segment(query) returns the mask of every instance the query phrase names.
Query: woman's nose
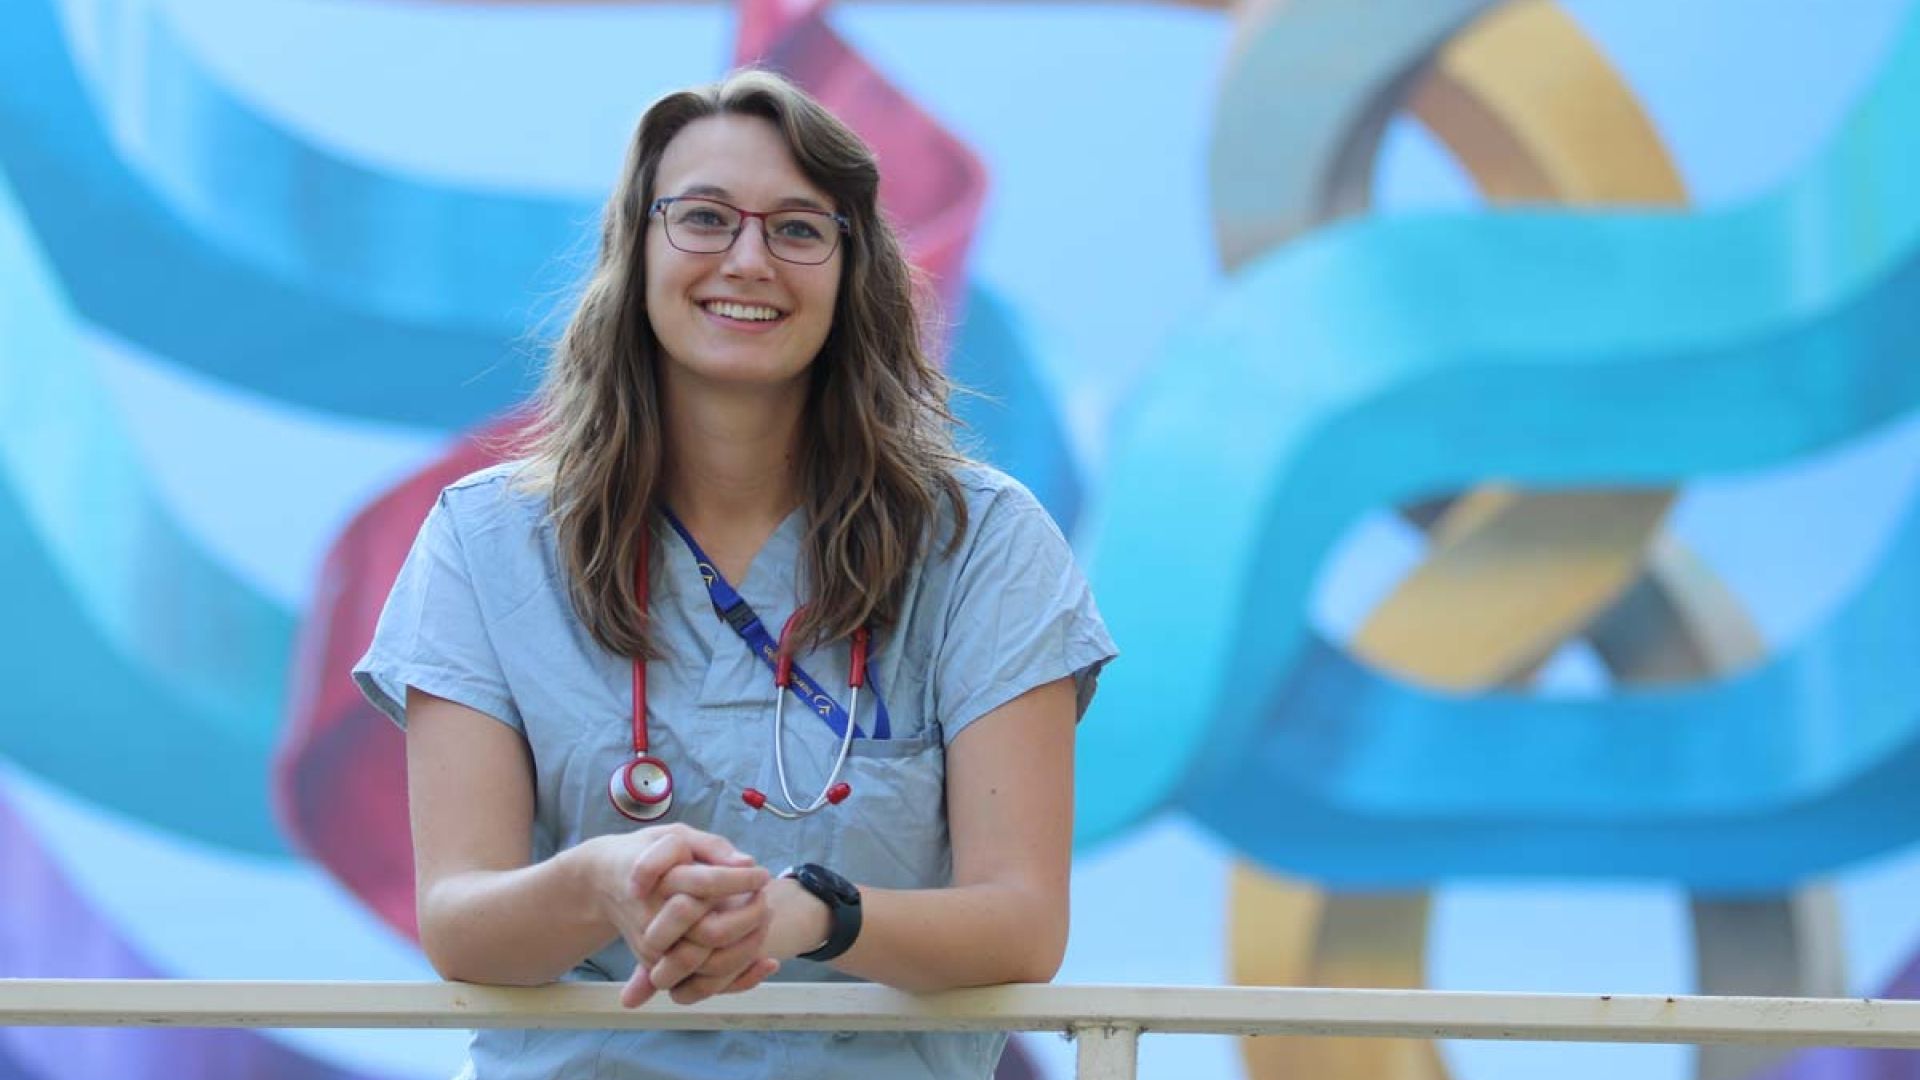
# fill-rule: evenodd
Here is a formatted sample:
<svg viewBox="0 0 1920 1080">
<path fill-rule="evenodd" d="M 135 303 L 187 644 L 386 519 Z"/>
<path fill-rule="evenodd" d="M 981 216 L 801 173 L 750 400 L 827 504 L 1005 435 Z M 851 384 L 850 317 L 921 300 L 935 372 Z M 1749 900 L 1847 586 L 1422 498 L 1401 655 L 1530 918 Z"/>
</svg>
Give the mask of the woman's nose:
<svg viewBox="0 0 1920 1080">
<path fill-rule="evenodd" d="M 728 250 L 722 272 L 732 276 L 763 278 L 770 277 L 773 270 L 772 264 L 773 258 L 767 247 L 764 221 L 758 219 L 749 219 L 742 222 L 740 231 Z"/>
</svg>

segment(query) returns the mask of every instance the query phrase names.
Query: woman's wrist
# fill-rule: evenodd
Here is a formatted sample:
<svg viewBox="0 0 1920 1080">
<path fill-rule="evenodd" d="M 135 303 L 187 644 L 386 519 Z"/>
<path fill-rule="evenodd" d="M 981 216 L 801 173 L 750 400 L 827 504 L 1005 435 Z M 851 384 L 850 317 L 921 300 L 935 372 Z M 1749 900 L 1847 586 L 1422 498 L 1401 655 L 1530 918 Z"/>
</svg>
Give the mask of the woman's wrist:
<svg viewBox="0 0 1920 1080">
<path fill-rule="evenodd" d="M 792 878 L 773 879 L 766 887 L 767 900 L 772 913 L 767 943 L 768 955 L 783 961 L 816 949 L 826 940 L 830 932 L 830 914 L 825 904 Z"/>
<path fill-rule="evenodd" d="M 595 836 L 564 850 L 554 857 L 555 863 L 563 863 L 568 895 L 574 898 L 575 905 L 597 921 L 612 929 L 611 908 L 623 899 L 617 893 L 613 870 L 606 856 L 606 836 Z"/>
</svg>

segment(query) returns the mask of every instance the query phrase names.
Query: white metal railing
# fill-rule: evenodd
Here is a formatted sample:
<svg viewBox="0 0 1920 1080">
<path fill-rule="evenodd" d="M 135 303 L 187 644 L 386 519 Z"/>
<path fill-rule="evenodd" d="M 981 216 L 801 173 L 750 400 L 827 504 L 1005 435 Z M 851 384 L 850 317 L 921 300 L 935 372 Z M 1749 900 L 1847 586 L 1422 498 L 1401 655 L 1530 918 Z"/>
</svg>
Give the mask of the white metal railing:
<svg viewBox="0 0 1920 1080">
<path fill-rule="evenodd" d="M 451 983 L 338 983 L 0 979 L 0 1026 L 90 1026 L 282 1028 L 559 1028 L 837 1030 L 992 1030 L 1064 1032 L 1077 1040 L 1079 1080 L 1128 1080 L 1135 1076 L 1137 1038 L 1143 1032 L 1669 1043 L 1732 1043 L 1920 1049 L 1920 1002 L 1862 999 L 1536 994 L 1354 989 L 1019 985 L 915 995 L 869 984 L 775 984 L 685 1007 L 661 1000 L 634 1011 L 620 1008 L 615 984 L 564 984 L 527 990 Z"/>
</svg>

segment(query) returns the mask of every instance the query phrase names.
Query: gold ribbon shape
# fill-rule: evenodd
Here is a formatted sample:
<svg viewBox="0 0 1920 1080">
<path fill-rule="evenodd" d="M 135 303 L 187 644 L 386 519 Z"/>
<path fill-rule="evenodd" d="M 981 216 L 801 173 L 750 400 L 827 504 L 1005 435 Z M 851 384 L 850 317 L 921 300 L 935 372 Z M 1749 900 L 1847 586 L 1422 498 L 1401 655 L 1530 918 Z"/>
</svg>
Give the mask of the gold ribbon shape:
<svg viewBox="0 0 1920 1080">
<path fill-rule="evenodd" d="M 1399 110 L 1408 109 L 1454 154 L 1490 203 L 1684 206 L 1682 178 L 1632 91 L 1576 22 L 1550 0 L 1242 0 L 1210 156 L 1217 243 L 1229 269 L 1312 228 L 1366 209 L 1380 135 Z M 1584 636 L 1621 685 L 1679 681 L 1719 675 L 1758 662 L 1764 645 L 1737 599 L 1660 528 L 1676 494 L 1670 489 L 1532 493 L 1491 486 L 1407 517 L 1428 531 L 1429 556 L 1370 614 L 1351 645 L 1360 658 L 1405 679 L 1458 692 L 1522 684 L 1564 643 Z M 1430 894 L 1329 895 L 1241 863 L 1232 873 L 1230 926 L 1232 978 L 1241 985 L 1422 986 Z M 1732 902 L 1694 898 L 1693 910 L 1701 991 L 1712 993 L 1831 993 L 1840 990 L 1836 920 L 1829 895 L 1815 888 L 1793 896 Z M 1246 1039 L 1242 1051 L 1254 1080 L 1442 1080 L 1448 1073 L 1432 1043 L 1412 1040 Z M 1712 1047 L 1702 1052 L 1699 1074 L 1710 1080 L 1744 1074 L 1777 1056 L 1764 1048 Z"/>
</svg>

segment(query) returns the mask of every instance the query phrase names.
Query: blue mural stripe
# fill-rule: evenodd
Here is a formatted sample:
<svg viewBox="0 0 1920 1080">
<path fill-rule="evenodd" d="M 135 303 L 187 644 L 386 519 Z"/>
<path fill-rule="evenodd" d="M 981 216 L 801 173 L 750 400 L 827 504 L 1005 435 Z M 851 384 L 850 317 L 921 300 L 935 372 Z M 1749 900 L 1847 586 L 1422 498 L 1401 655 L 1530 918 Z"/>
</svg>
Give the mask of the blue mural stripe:
<svg viewBox="0 0 1920 1080">
<path fill-rule="evenodd" d="M 536 298 L 570 286 L 581 269 L 559 258 L 593 235 L 599 207 L 584 201 L 464 190 L 423 182 L 346 160 L 261 114 L 210 73 L 180 35 L 172 6 L 147 0 L 85 0 L 86 17 L 100 62 L 74 70 L 97 114 L 84 118 L 103 133 L 130 174 L 202 238 L 264 276 L 365 313 L 512 339 L 533 323 Z M 76 145 L 70 122 L 62 128 L 69 145 Z M 82 120 L 71 108 L 64 121 Z"/>
<path fill-rule="evenodd" d="M 524 398 L 531 387 L 530 347 L 517 326 L 510 331 L 438 323 L 426 314 L 385 315 L 337 297 L 345 270 L 321 280 L 292 271 L 334 259 L 356 266 L 409 263 L 393 245 L 377 245 L 358 255 L 332 254 L 332 240 L 307 239 L 257 266 L 211 242 L 165 205 L 117 155 L 85 95 L 47 0 L 0 4 L 0 162 L 78 313 L 145 348 L 225 381 L 290 403 L 355 416 L 449 429 L 466 428 Z M 502 227 L 500 235 L 474 234 L 500 249 L 474 267 L 539 265 L 566 228 L 592 218 L 580 208 L 510 200 L 486 211 L 487 199 L 464 201 L 438 189 L 367 186 L 342 166 L 322 168 L 312 159 L 256 148 L 262 155 L 248 175 L 261 193 L 224 192 L 237 207 L 289 202 L 288 222 L 311 222 L 317 207 L 368 220 L 354 235 L 418 236 L 396 222 L 414 218 L 441 237 L 468 227 Z M 414 284 L 384 293 L 388 308 L 417 299 L 421 282 L 432 277 L 450 287 L 472 287 L 473 278 L 394 271 Z M 263 231 L 256 255 L 277 236 L 289 242 L 299 236 L 297 224 Z M 228 238 L 252 226 L 241 216 L 217 230 Z M 463 258 L 464 244 L 443 250 L 449 258 Z M 262 271 L 276 267 L 292 277 L 282 281 Z M 502 310 L 525 311 L 524 300 Z"/>
<path fill-rule="evenodd" d="M 1185 791 L 1181 803 L 1242 852 L 1272 868 L 1353 889 L 1396 889 L 1470 877 L 1517 876 L 1670 880 L 1704 892 L 1778 891 L 1910 843 L 1920 831 L 1910 808 L 1920 779 L 1920 595 L 1920 500 L 1918 496 L 1875 573 L 1820 630 L 1759 668 L 1730 680 L 1666 692 L 1634 692 L 1597 700 L 1554 700 L 1507 694 L 1451 699 L 1384 677 L 1321 641 L 1310 640 L 1263 709 L 1266 724 L 1236 767 L 1214 771 Z"/>
<path fill-rule="evenodd" d="M 0 363 L 0 565 L 8 566 L 7 599 L 0 607 L 0 653 L 12 691 L 0 707 L 0 750 L 41 775 L 98 801 L 200 837 L 258 852 L 281 851 L 266 802 L 267 767 L 285 694 L 294 615 L 250 589 L 188 538 L 159 503 L 97 380 L 97 374 L 0 178 Z"/>
<path fill-rule="evenodd" d="M 1071 535 L 1083 508 L 1084 484 L 1068 438 L 1058 394 L 1041 379 L 1042 364 L 1027 343 L 1031 338 L 1020 330 L 1018 312 L 1004 297 L 976 284 L 966 293 L 966 316 L 958 328 L 948 361 L 950 373 L 965 390 L 954 397 L 953 409 L 962 426 L 960 435 L 963 446 L 1020 479 L 1046 508 L 1064 533 Z"/>
<path fill-rule="evenodd" d="M 1117 425 L 1108 476 L 1122 477 L 1093 509 L 1091 568 L 1116 639 L 1141 662 L 1117 664 L 1104 680 L 1100 717 L 1081 732 L 1080 838 L 1095 842 L 1176 801 L 1269 866 L 1337 875 L 1352 864 L 1302 855 L 1339 847 L 1339 828 L 1288 814 L 1313 792 L 1251 765 L 1273 759 L 1253 751 L 1301 705 L 1287 696 L 1317 648 L 1304 618 L 1311 579 L 1341 529 L 1365 511 L 1497 478 L 1531 486 L 1652 485 L 1784 463 L 1871 431 L 1920 406 L 1920 150 L 1908 119 L 1920 104 L 1920 19 L 1915 20 L 1837 140 L 1792 183 L 1757 203 L 1713 215 L 1533 212 L 1364 221 L 1302 239 L 1249 266 L 1168 350 Z M 1362 755 L 1416 755 L 1456 739 L 1453 767 L 1507 759 L 1494 740 L 1513 736 L 1512 724 L 1479 725 L 1485 708 L 1533 709 L 1528 748 L 1544 769 L 1564 761 L 1559 804 L 1502 804 L 1514 779 L 1490 770 L 1447 782 L 1482 785 L 1479 873 L 1498 871 L 1499 830 L 1522 813 L 1613 823 L 1629 793 L 1589 787 L 1574 752 L 1606 744 L 1622 759 L 1672 763 L 1688 742 L 1622 738 L 1611 712 L 1581 723 L 1578 712 L 1408 692 L 1406 710 Z M 1810 709 L 1791 718 L 1804 745 L 1844 744 L 1856 769 L 1890 769 L 1920 726 L 1920 711 L 1876 722 Z M 1710 761 L 1694 762 L 1703 785 L 1757 785 L 1751 801 L 1793 822 L 1780 769 L 1745 781 Z M 1431 840 L 1430 791 L 1416 783 L 1392 811 L 1409 852 Z M 1365 672 L 1315 710 L 1357 725 L 1368 702 L 1394 697 Z M 1352 787 L 1361 743 L 1326 739 L 1316 760 L 1324 785 Z M 1716 717 L 1751 704 L 1729 683 L 1692 700 L 1698 713 Z M 1690 835 L 1690 882 L 1731 872 L 1701 852 L 1699 832 Z M 1771 879 L 1819 857 L 1783 855 L 1756 863 L 1751 876 Z M 1776 688 L 1816 675 L 1825 653 L 1777 676 Z M 1867 773 L 1856 791 L 1833 788 L 1818 792 L 1869 806 Z M 1685 814 L 1667 820 L 1676 837 L 1708 824 Z M 1437 866 L 1430 860 L 1398 873 L 1409 882 Z M 1557 870 L 1580 873 L 1583 860 L 1567 854 Z"/>
</svg>

